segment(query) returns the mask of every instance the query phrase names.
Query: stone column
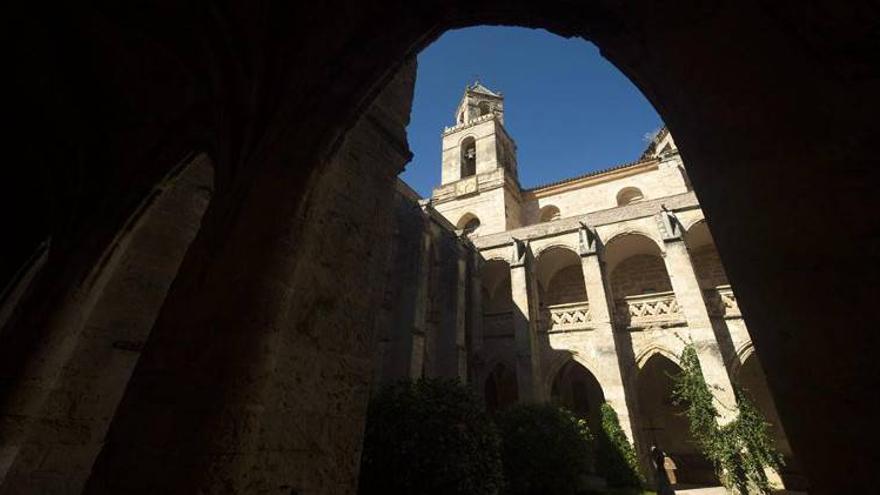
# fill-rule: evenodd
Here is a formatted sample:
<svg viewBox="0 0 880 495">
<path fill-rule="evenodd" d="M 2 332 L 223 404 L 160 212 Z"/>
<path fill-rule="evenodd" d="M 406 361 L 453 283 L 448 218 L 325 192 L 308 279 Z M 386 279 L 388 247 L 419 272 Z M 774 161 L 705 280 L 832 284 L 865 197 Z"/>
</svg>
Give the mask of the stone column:
<svg viewBox="0 0 880 495">
<path fill-rule="evenodd" d="M 430 220 L 426 220 L 427 224 L 422 236 L 421 252 L 415 289 L 414 310 L 411 331 L 407 340 L 409 345 L 405 352 L 408 358 L 408 377 L 413 380 L 422 377 L 424 360 L 426 328 L 429 294 L 429 283 L 431 267 L 431 260 L 432 238 L 430 231 Z"/>
<path fill-rule="evenodd" d="M 721 405 L 716 404 L 721 415 L 720 422 L 725 423 L 733 419 L 736 403 L 731 382 L 710 319 L 707 307 L 683 237 L 683 230 L 675 215 L 664 208 L 657 217 L 658 227 L 665 244 L 664 260 L 677 301 L 685 316 L 691 337 L 697 349 L 698 356 L 704 377 L 716 399 Z"/>
<path fill-rule="evenodd" d="M 513 306 L 513 322 L 515 337 L 517 382 L 520 402 L 535 402 L 540 400 L 538 372 L 540 368 L 537 344 L 537 323 L 535 307 L 537 304 L 532 285 L 535 281 L 531 275 L 531 261 L 528 241 L 513 239 L 512 246 L 511 273 L 511 286 Z"/>
<path fill-rule="evenodd" d="M 467 344 L 466 340 L 467 304 L 467 285 L 470 281 L 468 271 L 468 250 L 460 245 L 458 247 L 458 256 L 456 261 L 457 271 L 455 328 L 456 332 L 455 339 L 455 345 L 457 369 L 457 377 L 465 384 L 467 380 Z"/>
<path fill-rule="evenodd" d="M 631 442 L 634 443 L 631 419 L 626 399 L 625 388 L 619 357 L 618 344 L 613 327 L 613 304 L 609 298 L 603 262 L 599 258 L 599 246 L 598 237 L 594 229 L 582 223 L 579 232 L 579 251 L 590 313 L 590 321 L 594 330 L 599 338 L 595 340 L 600 343 L 596 349 L 601 369 L 596 370 L 606 400 L 616 412 L 623 430 Z"/>
<path fill-rule="evenodd" d="M 470 253 L 470 289 L 468 310 L 469 310 L 470 349 L 472 353 L 479 352 L 483 346 L 483 324 L 482 301 L 482 280 L 481 282 L 482 257 L 475 248 Z"/>
</svg>

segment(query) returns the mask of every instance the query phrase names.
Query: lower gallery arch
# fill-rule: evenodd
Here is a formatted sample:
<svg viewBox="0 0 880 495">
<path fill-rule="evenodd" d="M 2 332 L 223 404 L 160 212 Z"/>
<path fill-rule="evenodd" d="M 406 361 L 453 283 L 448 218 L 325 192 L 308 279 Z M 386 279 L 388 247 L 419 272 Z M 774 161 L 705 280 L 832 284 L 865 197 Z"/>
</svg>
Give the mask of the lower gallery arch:
<svg viewBox="0 0 880 495">
<path fill-rule="evenodd" d="M 656 353 L 647 359 L 637 376 L 637 394 L 638 410 L 637 447 L 643 467 L 647 473 L 652 473 L 649 454 L 652 445 L 656 445 L 666 452 L 671 461 L 666 470 L 671 473 L 670 479 L 677 485 L 719 485 L 711 464 L 700 452 L 689 430 L 689 423 L 684 413 L 684 407 L 673 403 L 672 394 L 674 383 L 673 376 L 681 371 L 678 365 L 662 354 Z"/>
<path fill-rule="evenodd" d="M 808 488 L 806 478 L 798 461 L 794 456 L 787 437 L 780 420 L 775 403 L 767 385 L 762 365 L 754 352 L 750 352 L 744 359 L 735 377 L 736 383 L 762 414 L 769 425 L 769 431 L 775 447 L 784 457 L 785 465 L 779 474 L 786 489 L 797 490 L 804 490 Z"/>
<path fill-rule="evenodd" d="M 484 388 L 484 397 L 486 405 L 488 411 L 492 412 L 503 409 L 518 402 L 518 384 L 515 367 L 511 364 L 503 362 L 499 362 L 492 367 L 485 381 Z"/>
<path fill-rule="evenodd" d="M 595 376 L 585 367 L 572 358 L 565 362 L 556 374 L 552 382 L 550 396 L 551 402 L 566 408 L 582 418 L 586 419 L 589 426 L 594 432 L 601 426 L 601 417 L 600 406 L 605 400 L 602 388 Z"/>
</svg>

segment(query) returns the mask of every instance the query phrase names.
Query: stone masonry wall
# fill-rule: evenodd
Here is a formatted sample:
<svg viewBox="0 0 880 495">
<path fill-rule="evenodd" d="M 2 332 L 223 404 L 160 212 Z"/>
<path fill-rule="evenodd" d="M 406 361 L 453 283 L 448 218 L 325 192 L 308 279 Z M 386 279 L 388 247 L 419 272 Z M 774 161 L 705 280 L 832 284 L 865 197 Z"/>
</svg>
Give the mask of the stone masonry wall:
<svg viewBox="0 0 880 495">
<path fill-rule="evenodd" d="M 612 271 L 610 281 L 611 289 L 615 298 L 619 298 L 634 295 L 659 292 L 672 291 L 672 286 L 662 259 L 656 256 L 648 255 L 635 255 L 623 261 Z"/>
</svg>

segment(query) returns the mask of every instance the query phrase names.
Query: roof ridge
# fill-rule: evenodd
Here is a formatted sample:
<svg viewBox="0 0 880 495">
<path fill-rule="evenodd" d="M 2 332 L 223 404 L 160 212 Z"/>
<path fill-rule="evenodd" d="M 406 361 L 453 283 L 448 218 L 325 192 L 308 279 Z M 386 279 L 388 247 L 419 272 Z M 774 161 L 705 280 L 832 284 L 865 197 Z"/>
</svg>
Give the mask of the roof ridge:
<svg viewBox="0 0 880 495">
<path fill-rule="evenodd" d="M 589 172 L 577 176 L 539 185 L 523 190 L 525 192 L 532 192 L 536 190 L 558 185 L 589 177 L 603 174 L 609 172 L 634 166 L 654 161 L 657 161 L 657 158 L 650 157 L 646 158 L 641 158 L 637 160 L 616 165 L 607 168 Z"/>
</svg>

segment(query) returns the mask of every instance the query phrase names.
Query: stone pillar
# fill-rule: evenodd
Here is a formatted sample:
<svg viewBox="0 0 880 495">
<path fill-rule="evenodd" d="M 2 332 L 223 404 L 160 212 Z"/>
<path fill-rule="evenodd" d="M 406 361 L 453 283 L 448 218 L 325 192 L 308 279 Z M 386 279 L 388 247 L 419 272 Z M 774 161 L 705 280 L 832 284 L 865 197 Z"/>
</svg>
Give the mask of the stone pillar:
<svg viewBox="0 0 880 495">
<path fill-rule="evenodd" d="M 468 250 L 462 246 L 458 246 L 459 250 L 457 260 L 456 310 L 455 331 L 456 329 L 455 341 L 455 345 L 457 369 L 457 376 L 463 383 L 467 383 L 467 344 L 466 340 L 467 304 L 467 285 L 470 281 L 468 271 Z"/>
<path fill-rule="evenodd" d="M 419 268 L 416 280 L 414 304 L 414 311 L 411 331 L 407 342 L 409 345 L 405 352 L 408 358 L 408 378 L 415 379 L 422 377 L 425 352 L 426 325 L 428 308 L 430 271 L 431 271 L 431 259 L 432 239 L 430 231 L 430 220 L 426 220 L 426 229 L 422 237 L 421 251 L 419 263 Z"/>
<path fill-rule="evenodd" d="M 732 385 L 710 319 L 707 307 L 683 237 L 683 230 L 677 218 L 664 207 L 657 217 L 658 227 L 665 244 L 664 260 L 677 301 L 685 316 L 691 337 L 697 349 L 698 356 L 704 377 L 716 399 L 721 404 L 716 405 L 721 416 L 720 421 L 725 423 L 733 419 L 736 403 Z"/>
<path fill-rule="evenodd" d="M 540 369 L 537 342 L 537 321 L 535 307 L 537 303 L 533 288 L 534 280 L 531 273 L 531 261 L 528 241 L 513 239 L 512 246 L 511 273 L 511 286 L 513 306 L 513 322 L 515 337 L 516 361 L 516 370 L 520 402 L 535 402 L 541 399 L 540 394 L 538 373 Z"/>
<path fill-rule="evenodd" d="M 581 223 L 579 249 L 581 263 L 590 312 L 590 321 L 600 343 L 596 351 L 601 369 L 596 371 L 599 376 L 605 399 L 617 414 L 622 428 L 630 441 L 634 444 L 634 437 L 630 415 L 626 399 L 625 387 L 619 357 L 618 344 L 613 327 L 613 305 L 610 299 L 603 263 L 599 257 L 599 242 L 595 230 Z"/>
<path fill-rule="evenodd" d="M 482 300 L 482 290 L 481 271 L 483 262 L 480 254 L 476 249 L 470 250 L 470 277 L 469 281 L 470 285 L 468 310 L 469 310 L 470 349 L 472 354 L 481 351 L 483 346 L 483 323 Z"/>
</svg>

